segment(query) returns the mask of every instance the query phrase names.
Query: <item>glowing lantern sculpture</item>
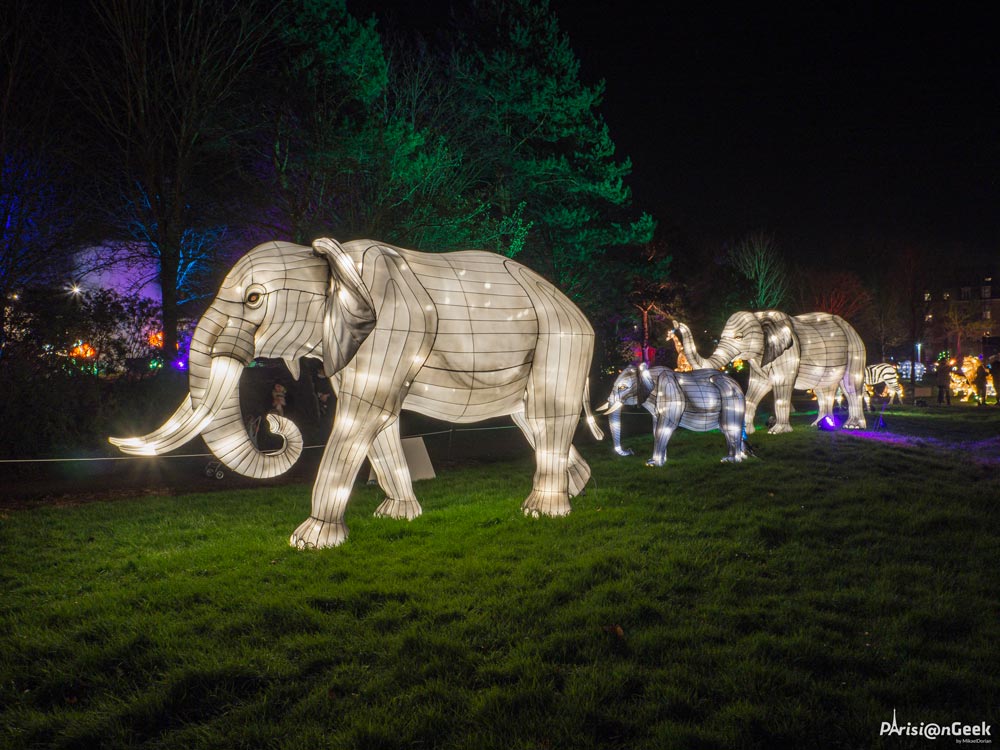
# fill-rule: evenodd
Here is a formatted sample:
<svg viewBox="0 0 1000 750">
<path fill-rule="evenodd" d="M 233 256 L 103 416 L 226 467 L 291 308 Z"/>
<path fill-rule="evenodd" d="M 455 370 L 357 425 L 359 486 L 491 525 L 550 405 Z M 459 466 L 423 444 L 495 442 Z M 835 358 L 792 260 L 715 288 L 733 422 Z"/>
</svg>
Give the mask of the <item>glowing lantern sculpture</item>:
<svg viewBox="0 0 1000 750">
<path fill-rule="evenodd" d="M 82 359 L 90 359 L 96 357 L 96 351 L 88 342 L 78 342 L 76 346 L 70 350 L 69 355 L 72 357 Z"/>
<path fill-rule="evenodd" d="M 895 366 L 889 363 L 879 363 L 865 368 L 865 390 L 863 397 L 865 408 L 870 410 L 870 399 L 876 386 L 880 384 L 885 384 L 885 392 L 889 399 L 890 405 L 895 398 L 901 405 L 903 402 L 904 392 L 899 378 L 899 374 Z"/>
<path fill-rule="evenodd" d="M 665 463 L 667 443 L 678 426 L 700 432 L 720 429 L 726 437 L 729 452 L 722 462 L 741 462 L 747 455 L 743 434 L 745 402 L 743 393 L 734 379 L 718 370 L 702 369 L 679 373 L 664 367 L 649 368 L 643 363 L 638 366 L 630 365 L 621 372 L 613 385 L 608 401 L 597 410 L 608 414 L 615 451 L 622 456 L 632 455 L 632 451 L 621 447 L 621 410 L 624 405 L 641 405 L 653 416 L 654 446 L 652 457 L 646 462 L 648 466 L 661 466 Z"/>
<path fill-rule="evenodd" d="M 401 408 L 453 422 L 470 422 L 509 414 L 526 435 L 537 456 L 533 488 L 522 507 L 527 514 L 562 515 L 570 512 L 570 497 L 580 492 L 590 478 L 590 469 L 571 443 L 582 407 L 595 437 L 602 437 L 590 412 L 587 377 L 593 349 L 593 330 L 583 314 L 558 289 L 526 267 L 500 255 L 481 251 L 427 254 L 362 240 L 341 244 L 331 239 L 318 239 L 311 248 L 275 241 L 257 246 L 235 264 L 193 335 L 189 361 L 189 395 L 162 427 L 143 437 L 110 440 L 127 454 L 152 455 L 172 450 L 199 434 L 219 460 L 238 473 L 257 478 L 273 477 L 287 470 L 302 452 L 302 435 L 288 419 L 272 414 L 267 416 L 271 431 L 285 439 L 281 450 L 262 453 L 249 438 L 240 412 L 238 383 L 243 370 L 255 357 L 282 358 L 297 379 L 302 356 L 321 359 L 337 396 L 337 411 L 313 489 L 311 516 L 292 533 L 290 543 L 298 547 L 327 547 L 343 543 L 349 532 L 343 520 L 353 482 L 366 454 L 387 497 L 375 515 L 412 519 L 421 513 L 401 447 L 398 418 Z"/>
<path fill-rule="evenodd" d="M 769 433 L 791 432 L 790 418 L 792 390 L 815 390 L 818 403 L 818 416 L 812 424 L 816 425 L 832 413 L 837 386 L 841 385 L 848 401 L 849 417 L 842 427 L 849 429 L 860 429 L 866 426 L 862 405 L 862 398 L 866 352 L 861 338 L 849 324 L 838 316 L 826 313 L 811 313 L 792 317 L 778 310 L 753 312 L 745 311 L 735 313 L 728 319 L 714 353 L 703 359 L 696 350 L 690 330 L 685 324 L 674 321 L 675 330 L 682 343 L 687 358 L 696 369 L 711 368 L 720 369 L 735 359 L 746 360 L 750 369 L 746 398 L 745 427 L 748 434 L 754 431 L 753 422 L 759 402 L 773 389 L 776 421 Z"/>
</svg>

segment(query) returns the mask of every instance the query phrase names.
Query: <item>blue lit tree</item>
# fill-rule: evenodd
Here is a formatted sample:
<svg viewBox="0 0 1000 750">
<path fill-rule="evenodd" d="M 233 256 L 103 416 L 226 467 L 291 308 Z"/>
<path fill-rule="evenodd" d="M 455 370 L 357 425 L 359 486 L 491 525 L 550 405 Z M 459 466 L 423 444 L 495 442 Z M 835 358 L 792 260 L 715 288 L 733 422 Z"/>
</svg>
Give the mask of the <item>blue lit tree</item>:
<svg viewBox="0 0 1000 750">
<path fill-rule="evenodd" d="M 237 159 L 231 139 L 231 113 L 242 107 L 259 48 L 269 34 L 274 13 L 253 2 L 235 4 L 217 0 L 167 0 L 153 3 L 111 0 L 93 5 L 86 40 L 79 41 L 81 56 L 67 72 L 87 116 L 83 125 L 88 145 L 102 154 L 100 164 L 91 164 L 100 178 L 95 190 L 95 210 L 105 221 L 109 243 L 125 262 L 137 255 L 155 264 L 161 294 L 165 357 L 175 358 L 181 304 L 192 297 L 189 289 L 206 257 L 207 241 L 218 239 L 235 178 Z"/>
</svg>

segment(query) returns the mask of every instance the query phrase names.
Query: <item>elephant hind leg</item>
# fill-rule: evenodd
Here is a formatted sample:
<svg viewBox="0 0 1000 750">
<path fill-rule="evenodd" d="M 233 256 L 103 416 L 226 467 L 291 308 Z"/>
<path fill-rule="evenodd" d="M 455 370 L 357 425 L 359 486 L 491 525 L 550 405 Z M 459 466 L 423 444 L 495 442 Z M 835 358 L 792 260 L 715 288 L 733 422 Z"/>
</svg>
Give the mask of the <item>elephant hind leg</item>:
<svg viewBox="0 0 1000 750">
<path fill-rule="evenodd" d="M 569 488 L 569 470 L 572 440 L 579 421 L 587 374 L 593 351 L 593 336 L 559 330 L 564 322 L 561 316 L 548 316 L 539 319 L 539 334 L 532 366 L 525 393 L 524 415 L 534 442 L 536 465 L 532 491 L 521 507 L 526 514 L 562 516 L 570 513 Z M 589 325 L 581 318 L 577 330 L 589 330 Z M 536 305 L 536 310 L 544 309 L 540 300 Z"/>
<path fill-rule="evenodd" d="M 386 498 L 375 511 L 374 516 L 411 520 L 421 515 L 422 509 L 413 491 L 412 480 L 401 443 L 398 418 L 393 417 L 375 437 L 369 457 L 379 485 L 386 494 Z"/>
<path fill-rule="evenodd" d="M 589 466 L 574 446 L 570 444 L 568 469 L 569 475 L 569 497 L 575 497 L 583 493 L 591 477 L 591 470 Z M 532 449 L 536 448 L 534 434 L 522 410 L 511 414 L 511 418 L 521 430 Z"/>
<path fill-rule="evenodd" d="M 578 415 L 528 420 L 534 438 L 536 465 L 532 491 L 522 505 L 523 511 L 528 515 L 537 516 L 541 515 L 556 516 L 568 515 L 572 509 L 569 500 L 569 484 L 570 442 L 579 419 Z"/>
<path fill-rule="evenodd" d="M 817 419 L 812 423 L 812 427 L 818 425 L 824 418 L 833 414 L 833 408 L 836 392 L 836 388 L 833 389 L 826 388 L 822 389 L 816 389 L 817 404 L 818 410 Z"/>
<path fill-rule="evenodd" d="M 569 493 L 570 497 L 575 497 L 583 493 L 591 477 L 591 470 L 588 464 L 578 452 L 574 445 L 570 445 L 569 465 L 568 469 L 569 475 Z"/>
</svg>

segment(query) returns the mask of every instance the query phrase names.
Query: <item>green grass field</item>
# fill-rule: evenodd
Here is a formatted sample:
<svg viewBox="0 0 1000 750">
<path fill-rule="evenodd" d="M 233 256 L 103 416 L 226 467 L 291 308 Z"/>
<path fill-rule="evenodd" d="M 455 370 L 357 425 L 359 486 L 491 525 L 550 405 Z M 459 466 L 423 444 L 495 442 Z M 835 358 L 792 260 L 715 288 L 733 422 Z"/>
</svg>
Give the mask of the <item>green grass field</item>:
<svg viewBox="0 0 1000 750">
<path fill-rule="evenodd" d="M 347 515 L 352 537 L 338 549 L 298 552 L 287 547 L 288 535 L 309 512 L 309 485 L 6 511 L 0 518 L 0 744 L 12 748 L 547 748 L 859 748 L 932 747 L 928 739 L 879 737 L 886 721 L 988 724 L 1000 735 L 1000 537 L 1000 409 L 956 408 L 888 411 L 888 430 L 863 436 L 817 431 L 799 414 L 792 435 L 753 435 L 759 457 L 736 466 L 718 463 L 725 450 L 721 434 L 676 433 L 664 469 L 646 468 L 650 437 L 631 438 L 636 457 L 617 458 L 609 442 L 580 444 L 596 479 L 566 519 L 529 519 L 518 510 L 531 482 L 532 458 L 440 470 L 438 479 L 416 484 L 425 514 L 411 523 L 372 518 L 381 492 L 358 485 Z"/>
</svg>

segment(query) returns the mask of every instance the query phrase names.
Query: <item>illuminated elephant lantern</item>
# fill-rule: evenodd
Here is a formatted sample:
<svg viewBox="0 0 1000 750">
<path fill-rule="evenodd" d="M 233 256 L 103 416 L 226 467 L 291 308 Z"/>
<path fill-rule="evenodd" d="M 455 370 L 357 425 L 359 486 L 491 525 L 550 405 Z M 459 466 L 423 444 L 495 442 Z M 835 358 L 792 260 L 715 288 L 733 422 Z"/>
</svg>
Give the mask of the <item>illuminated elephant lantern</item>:
<svg viewBox="0 0 1000 750">
<path fill-rule="evenodd" d="M 649 367 L 644 363 L 626 367 L 615 380 L 608 401 L 596 410 L 607 413 L 615 450 L 621 456 L 632 455 L 632 451 L 621 447 L 621 410 L 624 405 L 641 405 L 653 416 L 654 446 L 652 457 L 645 463 L 649 466 L 661 466 L 665 463 L 667 443 L 678 426 L 700 432 L 720 429 L 726 437 L 729 452 L 722 462 L 742 461 L 748 454 L 743 439 L 744 396 L 737 382 L 719 370 L 703 369 L 678 373 L 666 367 Z"/>
<path fill-rule="evenodd" d="M 696 350 L 689 327 L 674 320 L 675 331 L 692 366 L 696 368 L 721 368 L 738 358 L 746 361 L 750 370 L 746 398 L 745 428 L 748 435 L 754 431 L 753 422 L 759 402 L 773 389 L 776 421 L 769 433 L 790 432 L 791 390 L 813 389 L 818 399 L 818 415 L 813 425 L 832 413 L 838 385 L 842 387 L 848 401 L 849 417 L 842 427 L 859 430 L 866 426 L 862 405 L 866 353 L 863 342 L 855 330 L 839 316 L 826 313 L 811 313 L 792 317 L 782 312 L 770 310 L 755 312 L 735 312 L 727 321 L 716 349 L 708 358 L 702 358 Z"/>
<path fill-rule="evenodd" d="M 189 364 L 189 394 L 163 426 L 142 438 L 110 438 L 125 453 L 147 455 L 168 452 L 200 434 L 216 457 L 234 471 L 255 478 L 273 477 L 289 469 L 302 451 L 301 433 L 287 418 L 268 415 L 270 430 L 284 439 L 283 448 L 270 454 L 258 450 L 247 434 L 238 401 L 241 371 L 255 358 L 282 358 L 297 379 L 302 356 L 320 358 L 337 396 L 336 414 L 313 489 L 311 514 L 290 537 L 296 547 L 327 547 L 342 544 L 349 532 L 343 520 L 353 482 L 366 454 L 387 497 L 375 515 L 412 519 L 421 513 L 401 447 L 398 419 L 401 408 L 452 422 L 470 422 L 509 414 L 526 435 L 538 459 L 531 493 L 521 506 L 527 514 L 564 515 L 570 512 L 570 495 L 579 493 L 590 478 L 590 468 L 570 444 L 583 407 L 595 437 L 602 437 L 589 408 L 587 375 L 593 351 L 593 329 L 580 311 L 549 282 L 522 265 L 500 255 L 483 251 L 427 254 L 364 240 L 341 243 L 321 238 L 311 248 L 277 241 L 257 246 L 235 264 L 193 334 Z"/>
</svg>

